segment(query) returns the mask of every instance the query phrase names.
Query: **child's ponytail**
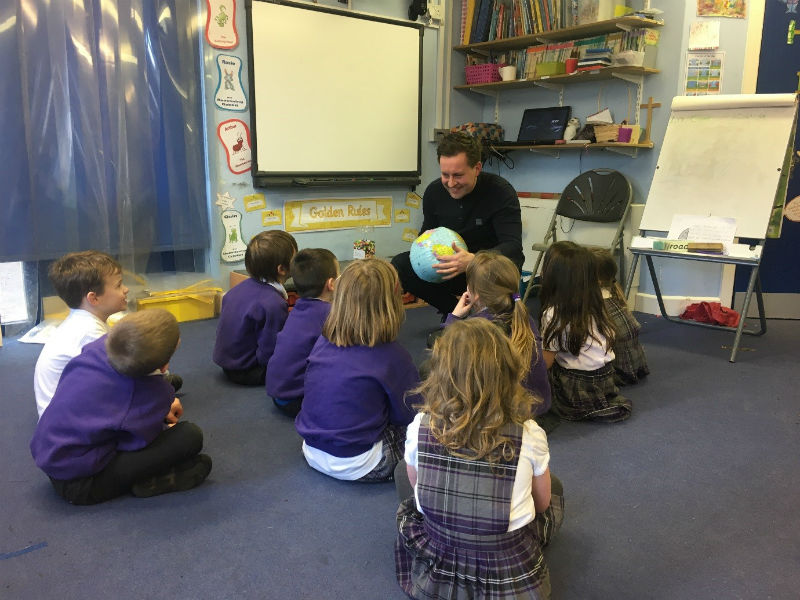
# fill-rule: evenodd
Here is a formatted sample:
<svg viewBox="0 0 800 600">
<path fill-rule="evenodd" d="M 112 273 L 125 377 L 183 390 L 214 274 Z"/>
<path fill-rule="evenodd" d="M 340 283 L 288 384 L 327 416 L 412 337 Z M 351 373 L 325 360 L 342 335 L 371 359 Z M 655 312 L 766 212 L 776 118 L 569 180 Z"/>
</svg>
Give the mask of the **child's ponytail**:
<svg viewBox="0 0 800 600">
<path fill-rule="evenodd" d="M 535 359 L 538 364 L 539 357 L 537 351 L 535 336 L 530 324 L 530 318 L 527 309 L 517 293 L 513 294 L 513 307 L 511 315 L 510 332 L 510 339 L 512 347 L 520 356 L 523 366 L 522 379 L 526 378 Z"/>
</svg>

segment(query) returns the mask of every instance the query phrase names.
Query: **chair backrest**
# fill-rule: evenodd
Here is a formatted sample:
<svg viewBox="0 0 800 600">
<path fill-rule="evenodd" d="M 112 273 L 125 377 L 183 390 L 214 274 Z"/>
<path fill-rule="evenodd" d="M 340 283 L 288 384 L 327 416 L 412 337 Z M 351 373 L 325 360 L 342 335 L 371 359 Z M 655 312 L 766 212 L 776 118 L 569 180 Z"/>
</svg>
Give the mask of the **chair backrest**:
<svg viewBox="0 0 800 600">
<path fill-rule="evenodd" d="M 609 169 L 594 169 L 583 173 L 574 178 L 565 188 L 556 207 L 556 214 L 565 217 L 584 221 L 601 222 L 605 223 L 618 221 L 625 216 L 632 198 L 632 188 L 626 177 L 620 172 Z"/>
</svg>

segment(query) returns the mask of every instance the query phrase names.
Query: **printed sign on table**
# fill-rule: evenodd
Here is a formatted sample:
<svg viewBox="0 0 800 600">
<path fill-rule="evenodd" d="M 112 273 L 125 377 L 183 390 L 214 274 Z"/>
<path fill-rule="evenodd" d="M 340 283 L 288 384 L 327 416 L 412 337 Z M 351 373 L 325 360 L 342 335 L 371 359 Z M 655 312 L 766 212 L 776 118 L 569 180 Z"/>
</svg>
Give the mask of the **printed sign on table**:
<svg viewBox="0 0 800 600">
<path fill-rule="evenodd" d="M 235 24 L 236 10 L 236 4 L 235 0 L 206 0 L 207 8 L 206 39 L 209 44 L 213 47 L 223 49 L 230 49 L 235 48 L 238 44 L 238 35 Z"/>
<path fill-rule="evenodd" d="M 242 61 L 237 57 L 223 54 L 219 54 L 216 59 L 218 70 L 218 85 L 215 94 L 215 102 L 216 106 L 223 110 L 236 111 L 240 112 L 246 110 L 247 102 L 243 88 L 241 78 L 241 73 Z"/>
<path fill-rule="evenodd" d="M 242 121 L 238 119 L 230 119 L 220 123 L 217 129 L 218 137 L 226 150 L 228 166 L 231 171 L 236 174 L 240 174 L 251 170 L 251 146 L 249 130 L 246 124 Z"/>
</svg>

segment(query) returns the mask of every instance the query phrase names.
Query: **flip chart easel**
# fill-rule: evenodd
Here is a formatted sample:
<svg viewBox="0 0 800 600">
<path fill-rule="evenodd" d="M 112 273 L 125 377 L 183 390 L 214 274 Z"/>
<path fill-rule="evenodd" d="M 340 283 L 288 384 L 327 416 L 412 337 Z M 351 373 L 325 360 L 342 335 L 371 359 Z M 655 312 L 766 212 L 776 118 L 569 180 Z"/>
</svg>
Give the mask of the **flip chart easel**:
<svg viewBox="0 0 800 600">
<path fill-rule="evenodd" d="M 673 98 L 669 121 L 657 166 L 639 227 L 645 242 L 631 245 L 633 264 L 626 281 L 625 296 L 629 294 L 638 261 L 643 256 L 648 266 L 661 314 L 671 322 L 736 332 L 729 362 L 735 362 L 741 334 L 762 335 L 766 332 L 766 321 L 758 272 L 765 238 L 787 149 L 792 147 L 796 122 L 797 102 L 795 94 L 759 94 L 755 95 L 728 95 Z M 653 262 L 654 257 L 738 265 L 751 269 L 738 328 L 726 327 L 676 319 L 667 315 Z M 726 255 L 716 256 L 694 253 L 675 253 L 652 249 L 652 237 L 647 237 L 648 232 L 659 232 L 661 238 L 668 231 L 674 214 L 696 214 L 736 218 L 736 237 L 756 239 L 755 245 L 733 244 Z M 748 330 L 743 327 L 754 290 L 758 306 L 760 330 Z"/>
</svg>

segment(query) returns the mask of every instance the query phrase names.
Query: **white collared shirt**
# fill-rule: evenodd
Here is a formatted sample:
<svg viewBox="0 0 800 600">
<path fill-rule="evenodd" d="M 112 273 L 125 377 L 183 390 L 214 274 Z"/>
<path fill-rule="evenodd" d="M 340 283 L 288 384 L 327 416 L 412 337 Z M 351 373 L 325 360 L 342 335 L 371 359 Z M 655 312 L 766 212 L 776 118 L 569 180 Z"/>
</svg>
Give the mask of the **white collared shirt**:
<svg viewBox="0 0 800 600">
<path fill-rule="evenodd" d="M 82 309 L 71 309 L 69 314 L 66 318 L 55 330 L 40 354 L 36 364 L 34 376 L 34 390 L 39 418 L 51 401 L 64 368 L 69 361 L 80 353 L 84 345 L 101 337 L 108 332 L 108 325 L 91 313 Z"/>
</svg>

